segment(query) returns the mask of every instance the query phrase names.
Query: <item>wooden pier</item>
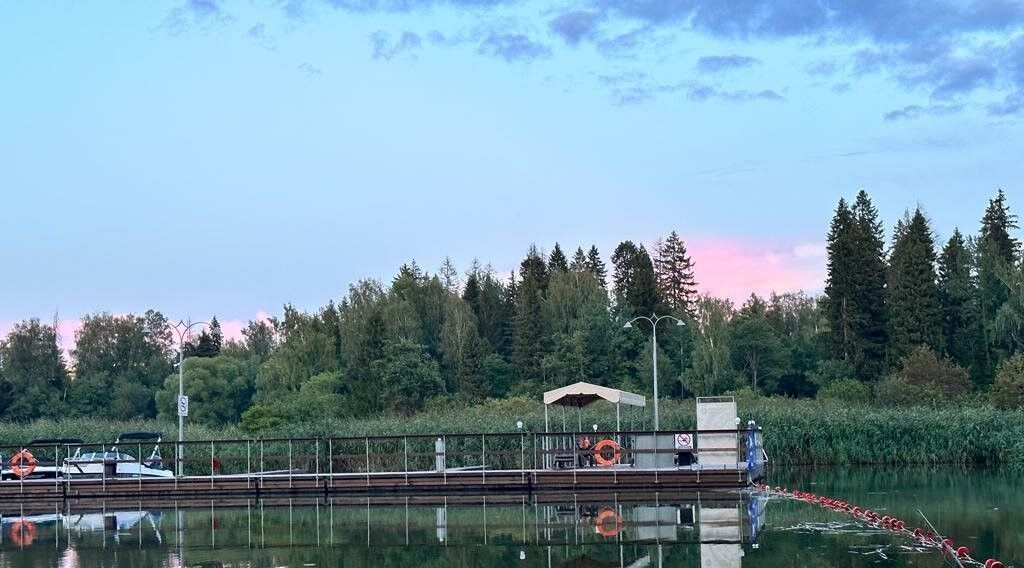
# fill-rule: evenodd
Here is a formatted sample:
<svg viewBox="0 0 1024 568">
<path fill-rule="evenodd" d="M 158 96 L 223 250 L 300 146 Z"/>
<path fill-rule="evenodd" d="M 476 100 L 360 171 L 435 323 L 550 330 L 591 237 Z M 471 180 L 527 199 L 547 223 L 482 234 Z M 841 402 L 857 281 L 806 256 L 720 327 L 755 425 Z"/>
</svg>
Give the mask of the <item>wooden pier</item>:
<svg viewBox="0 0 1024 568">
<path fill-rule="evenodd" d="M 763 473 L 764 463 L 751 449 L 760 450 L 760 431 L 727 431 L 667 433 L 633 432 L 538 434 L 528 433 L 251 440 L 207 440 L 165 444 L 171 455 L 160 458 L 165 467 L 182 461 L 186 475 L 179 477 L 59 476 L 46 479 L 9 479 L 0 481 L 0 504 L 49 502 L 62 500 L 134 499 L 153 500 L 303 497 L 455 495 L 652 492 L 746 488 Z M 579 447 L 577 441 L 586 436 L 619 442 L 614 464 L 602 466 L 594 450 Z M 64 463 L 82 451 L 79 447 L 31 448 L 52 463 Z M 139 443 L 117 449 L 141 465 L 146 448 Z M 731 448 L 700 446 L 700 439 L 722 439 L 723 435 L 735 443 Z M 673 435 L 692 441 L 685 453 L 671 444 Z M 726 449 L 728 454 L 725 463 L 701 463 L 702 456 L 721 456 Z M 83 444 L 106 455 L 109 444 Z"/>
</svg>

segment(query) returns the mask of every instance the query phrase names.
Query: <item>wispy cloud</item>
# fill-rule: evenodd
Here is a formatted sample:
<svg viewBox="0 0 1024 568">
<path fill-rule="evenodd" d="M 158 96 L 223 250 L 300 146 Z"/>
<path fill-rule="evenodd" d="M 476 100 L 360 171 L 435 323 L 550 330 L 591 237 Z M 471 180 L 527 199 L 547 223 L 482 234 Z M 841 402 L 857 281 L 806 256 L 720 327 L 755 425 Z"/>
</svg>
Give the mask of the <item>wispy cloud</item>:
<svg viewBox="0 0 1024 568">
<path fill-rule="evenodd" d="M 517 62 L 525 62 L 549 57 L 553 54 L 549 47 L 541 43 L 534 41 L 524 34 L 504 33 L 491 33 L 481 42 L 478 48 L 479 53 L 501 58 L 510 63 Z"/>
<path fill-rule="evenodd" d="M 371 37 L 373 48 L 372 58 L 379 60 L 390 60 L 397 56 L 410 53 L 422 47 L 422 41 L 419 35 L 410 31 L 404 31 L 398 39 L 392 42 L 388 33 L 383 31 L 377 31 Z"/>
<path fill-rule="evenodd" d="M 733 55 L 719 56 L 717 55 L 700 57 L 697 62 L 697 70 L 703 73 L 719 73 L 724 71 L 747 68 L 755 66 L 761 63 L 759 59 L 749 56 Z"/>
</svg>

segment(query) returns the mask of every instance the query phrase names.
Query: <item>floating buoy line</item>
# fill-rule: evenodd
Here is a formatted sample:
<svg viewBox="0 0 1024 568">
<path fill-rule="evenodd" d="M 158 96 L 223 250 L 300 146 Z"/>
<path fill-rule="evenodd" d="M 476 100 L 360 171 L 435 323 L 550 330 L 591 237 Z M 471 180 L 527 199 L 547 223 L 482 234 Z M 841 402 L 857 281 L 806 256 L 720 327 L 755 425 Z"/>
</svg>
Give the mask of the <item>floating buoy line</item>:
<svg viewBox="0 0 1024 568">
<path fill-rule="evenodd" d="M 922 546 L 938 549 L 949 559 L 962 566 L 980 566 L 986 568 L 1004 568 L 1004 564 L 997 559 L 991 558 L 981 561 L 971 556 L 969 548 L 965 546 L 958 546 L 952 539 L 941 537 L 933 527 L 925 528 L 917 527 L 909 528 L 904 520 L 888 515 L 881 516 L 872 510 L 854 505 L 845 501 L 815 494 L 779 487 L 771 487 L 765 484 L 755 484 L 754 488 L 763 493 L 804 502 L 849 515 L 856 520 L 871 526 L 885 529 L 893 533 L 902 535 L 912 539 Z"/>
</svg>

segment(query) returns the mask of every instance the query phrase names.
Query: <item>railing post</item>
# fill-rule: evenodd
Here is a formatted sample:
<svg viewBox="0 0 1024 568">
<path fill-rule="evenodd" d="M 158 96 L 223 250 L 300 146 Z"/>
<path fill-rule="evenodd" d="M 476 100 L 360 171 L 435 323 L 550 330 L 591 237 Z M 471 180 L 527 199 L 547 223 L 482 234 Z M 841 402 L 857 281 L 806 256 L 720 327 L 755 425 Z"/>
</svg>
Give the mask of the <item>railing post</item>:
<svg viewBox="0 0 1024 568">
<path fill-rule="evenodd" d="M 328 437 L 328 452 L 329 472 L 330 476 L 329 481 L 330 486 L 333 487 L 333 439 Z M 332 513 L 333 515 L 333 508 Z"/>
<path fill-rule="evenodd" d="M 292 440 L 290 437 L 288 440 L 288 470 L 289 488 L 293 487 L 292 486 L 292 472 L 293 468 L 292 445 Z"/>
<path fill-rule="evenodd" d="M 138 488 L 141 493 L 142 487 L 142 470 L 143 466 L 141 444 L 141 440 L 138 444 L 137 452 L 139 469 L 138 474 Z"/>
<path fill-rule="evenodd" d="M 408 440 L 407 436 L 403 436 L 404 454 L 404 461 L 405 479 L 406 485 L 409 485 L 409 475 L 408 452 Z"/>
<path fill-rule="evenodd" d="M 265 471 L 264 460 L 264 440 L 260 438 L 260 459 L 259 457 L 260 465 L 260 470 L 261 478 Z"/>
<path fill-rule="evenodd" d="M 315 477 L 317 485 L 319 485 L 319 477 L 320 473 L 319 469 L 320 465 L 319 454 L 319 442 L 320 438 L 315 438 Z"/>
<path fill-rule="evenodd" d="M 524 436 L 522 432 L 520 432 L 521 458 L 521 463 L 520 467 L 521 473 L 521 483 L 525 483 L 525 440 Z"/>
<path fill-rule="evenodd" d="M 486 485 L 486 443 L 485 438 L 486 434 L 482 434 L 481 437 L 482 442 L 481 457 L 482 484 Z"/>
<path fill-rule="evenodd" d="M 251 441 L 248 439 L 246 439 L 246 467 L 247 489 L 250 485 L 251 481 Z M 250 535 L 250 542 L 251 540 L 251 533 Z M 251 517 L 250 520 L 251 523 Z"/>
<path fill-rule="evenodd" d="M 215 448 L 214 446 L 215 442 L 211 439 L 210 448 L 210 482 L 211 490 L 214 486 L 214 470 Z"/>
<path fill-rule="evenodd" d="M 366 473 L 365 471 L 366 477 L 366 483 L 369 488 L 370 482 L 370 477 L 369 475 L 370 471 L 369 452 L 369 448 L 368 437 L 364 437 L 365 445 L 365 453 Z"/>
</svg>

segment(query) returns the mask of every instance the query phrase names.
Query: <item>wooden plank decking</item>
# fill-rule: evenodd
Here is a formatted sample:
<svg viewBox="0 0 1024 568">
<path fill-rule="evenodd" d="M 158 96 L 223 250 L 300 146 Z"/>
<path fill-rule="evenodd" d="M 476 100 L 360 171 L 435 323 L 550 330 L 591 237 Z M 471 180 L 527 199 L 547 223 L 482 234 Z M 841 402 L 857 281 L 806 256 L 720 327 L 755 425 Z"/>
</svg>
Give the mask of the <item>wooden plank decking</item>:
<svg viewBox="0 0 1024 568">
<path fill-rule="evenodd" d="M 748 471 L 741 469 L 700 470 L 684 468 L 652 470 L 623 469 L 517 470 L 436 471 L 373 473 L 192 476 L 173 479 L 93 479 L 10 481 L 0 482 L 0 502 L 31 502 L 61 500 L 102 499 L 259 498 L 281 496 L 314 496 L 379 495 L 400 496 L 440 494 L 533 494 L 549 492 L 593 492 L 690 491 L 747 487 L 751 481 Z"/>
</svg>

